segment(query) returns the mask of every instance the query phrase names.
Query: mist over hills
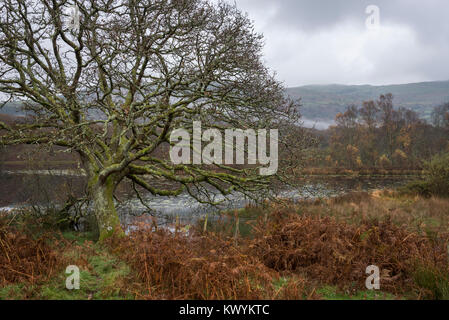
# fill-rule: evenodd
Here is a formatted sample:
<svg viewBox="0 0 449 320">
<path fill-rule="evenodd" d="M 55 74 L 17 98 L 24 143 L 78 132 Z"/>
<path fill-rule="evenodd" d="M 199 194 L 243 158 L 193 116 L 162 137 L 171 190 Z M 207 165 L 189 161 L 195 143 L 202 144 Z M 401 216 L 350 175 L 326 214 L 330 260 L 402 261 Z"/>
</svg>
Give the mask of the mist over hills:
<svg viewBox="0 0 449 320">
<path fill-rule="evenodd" d="M 414 110 L 419 114 L 421 118 L 429 120 L 432 110 L 436 106 L 449 101 L 449 81 L 436 81 L 434 82 L 428 82 L 393 85 L 376 86 L 368 85 L 340 85 L 336 84 L 326 85 L 308 85 L 299 87 L 287 88 L 286 93 L 293 98 L 301 98 L 302 103 L 301 112 L 303 116 L 303 122 L 305 126 L 310 127 L 314 126 L 318 129 L 324 129 L 331 125 L 337 113 L 345 111 L 346 107 L 351 104 L 361 105 L 363 101 L 373 100 L 377 100 L 381 94 L 392 93 L 394 96 L 394 104 L 396 108 L 401 107 L 405 107 Z M 7 103 L 4 107 L 0 109 L 0 114 L 5 114 L 15 116 L 24 115 L 20 108 L 20 103 Z"/>
<path fill-rule="evenodd" d="M 348 105 L 352 104 L 361 105 L 363 101 L 372 100 L 377 100 L 381 94 L 392 93 L 394 96 L 394 103 L 395 107 L 405 107 L 414 110 L 423 118 L 429 120 L 432 111 L 434 107 L 445 102 L 449 102 L 449 81 L 439 81 L 435 82 L 428 82 L 394 85 L 375 86 L 369 85 L 340 85 L 336 84 L 328 85 L 312 85 L 290 88 L 287 89 L 287 94 L 294 98 L 301 98 L 302 102 L 301 112 L 306 126 L 317 122 L 317 128 L 328 126 L 333 120 L 336 114 L 345 110 Z"/>
</svg>

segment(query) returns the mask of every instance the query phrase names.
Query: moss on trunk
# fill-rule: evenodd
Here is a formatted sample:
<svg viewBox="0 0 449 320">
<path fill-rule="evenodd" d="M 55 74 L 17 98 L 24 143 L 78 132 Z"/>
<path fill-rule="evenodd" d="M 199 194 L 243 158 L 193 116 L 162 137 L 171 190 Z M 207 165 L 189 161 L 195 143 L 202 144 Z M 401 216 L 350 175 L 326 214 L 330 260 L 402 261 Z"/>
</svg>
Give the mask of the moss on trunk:
<svg viewBox="0 0 449 320">
<path fill-rule="evenodd" d="M 94 204 L 94 212 L 97 220 L 99 232 L 99 240 L 102 241 L 110 237 L 115 233 L 120 236 L 125 235 L 121 227 L 119 217 L 115 207 L 113 195 L 115 188 L 115 184 L 113 178 L 107 178 L 105 182 L 101 182 L 97 179 L 89 184 L 90 186 L 91 194 Z"/>
</svg>

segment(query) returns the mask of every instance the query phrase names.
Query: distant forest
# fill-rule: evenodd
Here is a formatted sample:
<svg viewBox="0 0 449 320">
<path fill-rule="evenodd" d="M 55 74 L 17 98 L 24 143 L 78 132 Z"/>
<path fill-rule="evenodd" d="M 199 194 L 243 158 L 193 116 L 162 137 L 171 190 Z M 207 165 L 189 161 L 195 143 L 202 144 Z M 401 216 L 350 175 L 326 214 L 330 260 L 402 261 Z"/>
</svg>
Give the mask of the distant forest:
<svg viewBox="0 0 449 320">
<path fill-rule="evenodd" d="M 328 167 L 362 168 L 367 167 L 398 168 L 420 168 L 423 162 L 430 159 L 435 155 L 449 151 L 449 102 L 433 108 L 429 121 L 420 118 L 418 112 L 402 107 L 395 107 L 392 94 L 381 95 L 377 101 L 364 101 L 361 106 L 353 105 L 348 106 L 344 112 L 338 113 L 334 120 L 336 124 L 325 131 L 315 131 L 316 136 L 318 136 L 319 146 L 310 158 L 308 166 L 316 165 Z"/>
</svg>

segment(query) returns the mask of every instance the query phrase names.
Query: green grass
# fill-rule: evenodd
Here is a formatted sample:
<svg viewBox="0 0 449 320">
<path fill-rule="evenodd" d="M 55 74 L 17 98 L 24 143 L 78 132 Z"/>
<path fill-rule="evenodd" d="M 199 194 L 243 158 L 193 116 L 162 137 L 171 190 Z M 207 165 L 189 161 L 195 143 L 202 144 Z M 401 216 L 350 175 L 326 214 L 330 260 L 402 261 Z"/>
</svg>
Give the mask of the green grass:
<svg viewBox="0 0 449 320">
<path fill-rule="evenodd" d="M 66 275 L 63 271 L 54 279 L 48 283 L 42 286 L 40 294 L 38 296 L 39 299 L 64 300 L 85 300 L 90 299 L 97 300 L 132 299 L 133 296 L 124 292 L 120 284 L 130 273 L 130 269 L 122 262 L 118 262 L 113 258 L 107 255 L 97 255 L 89 258 L 89 263 L 93 268 L 93 270 L 80 269 L 80 290 L 68 290 L 65 286 Z"/>
<path fill-rule="evenodd" d="M 352 294 L 344 293 L 338 290 L 338 288 L 334 286 L 325 286 L 315 291 L 323 300 L 397 300 L 400 298 L 388 293 L 386 293 L 379 290 L 374 290 L 358 291 Z M 288 277 L 281 277 L 273 281 L 273 285 L 277 291 L 280 291 L 282 288 L 287 286 L 292 279 Z"/>
<path fill-rule="evenodd" d="M 376 290 L 359 291 L 351 295 L 339 292 L 337 288 L 332 286 L 326 286 L 316 291 L 324 300 L 397 300 L 398 298 L 391 294 Z"/>
<path fill-rule="evenodd" d="M 21 300 L 26 299 L 26 288 L 24 284 L 13 284 L 15 285 L 11 285 L 4 287 L 0 287 L 0 300 L 10 300 L 8 299 Z"/>
<path fill-rule="evenodd" d="M 428 293 L 426 298 L 440 300 L 449 300 L 449 280 L 447 275 L 443 274 L 439 271 L 425 266 L 419 266 L 415 272 L 414 277 L 414 281 L 422 288 L 426 289 Z"/>
<path fill-rule="evenodd" d="M 75 241 L 77 244 L 81 245 L 86 241 L 94 241 L 96 240 L 96 236 L 94 232 L 84 232 L 68 231 L 64 231 L 63 233 L 62 231 L 62 236 L 67 240 L 71 241 Z"/>
<path fill-rule="evenodd" d="M 285 277 L 280 277 L 279 279 L 275 279 L 273 282 L 273 285 L 276 290 L 280 290 L 281 289 L 289 283 L 290 279 Z"/>
<path fill-rule="evenodd" d="M 67 290 L 65 287 L 65 280 L 67 276 L 63 270 L 56 279 L 44 287 L 41 298 L 46 299 L 73 299 L 77 300 L 90 299 L 128 299 L 133 298 L 123 290 L 123 285 L 131 272 L 130 268 L 123 262 L 118 260 L 98 244 L 93 245 L 94 253 L 87 258 L 89 268 L 80 268 L 80 290 Z"/>
<path fill-rule="evenodd" d="M 65 232 L 63 234 L 64 238 L 78 245 L 64 252 L 69 264 L 72 259 L 74 266 L 81 256 L 86 260 L 85 266 L 79 266 L 80 272 L 80 290 L 68 290 L 66 287 L 66 280 L 69 275 L 65 273 L 65 268 L 57 272 L 54 276 L 44 283 L 36 285 L 24 284 L 18 284 L 0 288 L 0 300 L 13 299 L 26 299 L 61 300 L 86 300 L 90 299 L 95 300 L 134 299 L 135 297 L 129 292 L 125 288 L 129 287 L 128 279 L 131 277 L 131 268 L 123 262 L 119 260 L 99 244 L 92 244 L 88 245 L 87 241 L 91 240 L 92 235 L 89 233 Z M 85 246 L 89 246 L 88 254 L 78 251 Z"/>
</svg>

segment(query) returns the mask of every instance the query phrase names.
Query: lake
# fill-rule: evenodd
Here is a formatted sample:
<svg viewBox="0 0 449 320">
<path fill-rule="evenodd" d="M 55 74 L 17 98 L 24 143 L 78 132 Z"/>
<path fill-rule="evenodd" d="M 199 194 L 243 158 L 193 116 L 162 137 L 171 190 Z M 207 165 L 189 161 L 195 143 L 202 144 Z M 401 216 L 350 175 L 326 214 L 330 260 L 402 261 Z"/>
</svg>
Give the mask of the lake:
<svg viewBox="0 0 449 320">
<path fill-rule="evenodd" d="M 161 223 L 171 223 L 177 216 L 181 223 L 191 223 L 207 214 L 212 215 L 218 211 L 242 208 L 253 202 L 238 194 L 234 194 L 226 198 L 218 194 L 216 200 L 224 201 L 218 206 L 200 204 L 187 194 L 182 194 L 176 197 L 163 197 L 146 194 L 143 199 L 145 204 L 128 192 L 121 190 L 117 209 L 123 222 L 131 225 L 137 216 L 156 216 Z M 19 207 L 26 207 L 30 205 L 45 206 L 51 201 L 57 201 L 64 198 L 63 194 L 65 189 L 69 190 L 74 193 L 82 193 L 83 177 L 71 172 L 56 172 L 52 174 L 40 171 L 36 172 L 3 172 L 0 178 L 0 211 L 10 211 Z M 280 197 L 295 200 L 333 197 L 354 191 L 370 191 L 379 189 L 396 188 L 417 177 L 405 176 L 371 177 L 346 177 L 323 176 L 306 178 L 301 188 L 293 190 L 286 190 L 280 193 Z"/>
</svg>

